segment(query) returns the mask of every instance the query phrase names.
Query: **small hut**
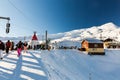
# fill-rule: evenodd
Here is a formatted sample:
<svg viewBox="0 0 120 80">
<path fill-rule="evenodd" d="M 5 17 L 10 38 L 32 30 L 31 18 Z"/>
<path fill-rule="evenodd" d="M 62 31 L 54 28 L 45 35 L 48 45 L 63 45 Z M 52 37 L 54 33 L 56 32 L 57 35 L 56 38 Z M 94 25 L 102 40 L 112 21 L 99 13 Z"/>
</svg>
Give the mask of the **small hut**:
<svg viewBox="0 0 120 80">
<path fill-rule="evenodd" d="M 36 35 L 36 32 L 34 32 L 34 35 L 32 37 L 31 45 L 33 49 L 36 49 L 37 47 L 37 45 L 39 45 L 38 39 Z"/>
<path fill-rule="evenodd" d="M 104 49 L 104 45 L 103 42 L 97 39 L 89 38 L 85 39 L 84 39 L 81 44 L 82 51 L 83 50 L 87 52 L 87 53 L 91 55 L 91 54 L 95 55 L 93 54 L 100 55 L 105 55 Z"/>
</svg>

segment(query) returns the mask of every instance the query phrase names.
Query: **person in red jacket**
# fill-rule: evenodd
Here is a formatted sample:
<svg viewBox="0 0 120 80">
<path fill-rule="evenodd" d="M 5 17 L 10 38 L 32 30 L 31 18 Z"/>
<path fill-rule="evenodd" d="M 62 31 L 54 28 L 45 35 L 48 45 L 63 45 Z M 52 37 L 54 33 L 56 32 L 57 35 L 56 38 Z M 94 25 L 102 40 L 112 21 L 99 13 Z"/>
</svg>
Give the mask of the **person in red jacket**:
<svg viewBox="0 0 120 80">
<path fill-rule="evenodd" d="M 11 43 L 9 39 L 6 43 L 6 53 L 8 54 L 9 53 L 9 49 L 11 45 Z"/>
</svg>

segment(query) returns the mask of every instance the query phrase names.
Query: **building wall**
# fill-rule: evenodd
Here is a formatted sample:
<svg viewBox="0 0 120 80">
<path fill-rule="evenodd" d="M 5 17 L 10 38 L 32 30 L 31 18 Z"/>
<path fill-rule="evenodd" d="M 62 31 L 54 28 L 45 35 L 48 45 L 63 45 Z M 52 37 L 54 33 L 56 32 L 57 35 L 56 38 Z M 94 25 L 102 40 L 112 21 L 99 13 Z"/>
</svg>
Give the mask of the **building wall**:
<svg viewBox="0 0 120 80">
<path fill-rule="evenodd" d="M 103 43 L 89 43 L 89 48 L 104 48 L 104 47 Z"/>
<path fill-rule="evenodd" d="M 90 48 L 89 47 L 88 52 L 93 53 L 100 53 L 104 52 L 104 48 Z"/>
<path fill-rule="evenodd" d="M 103 53 L 104 51 L 104 47 L 103 43 L 89 43 L 89 45 L 88 52 L 93 53 Z"/>
<path fill-rule="evenodd" d="M 104 51 L 104 44 L 102 43 L 89 43 L 88 41 L 84 40 L 81 44 L 83 49 L 84 47 L 89 54 L 89 52 L 92 53 L 103 53 Z"/>
<path fill-rule="evenodd" d="M 81 47 L 86 49 L 87 52 L 88 50 L 88 42 L 87 41 L 83 41 L 81 45 L 83 46 Z"/>
<path fill-rule="evenodd" d="M 104 42 L 104 48 L 108 48 L 110 43 L 112 42 Z"/>
</svg>

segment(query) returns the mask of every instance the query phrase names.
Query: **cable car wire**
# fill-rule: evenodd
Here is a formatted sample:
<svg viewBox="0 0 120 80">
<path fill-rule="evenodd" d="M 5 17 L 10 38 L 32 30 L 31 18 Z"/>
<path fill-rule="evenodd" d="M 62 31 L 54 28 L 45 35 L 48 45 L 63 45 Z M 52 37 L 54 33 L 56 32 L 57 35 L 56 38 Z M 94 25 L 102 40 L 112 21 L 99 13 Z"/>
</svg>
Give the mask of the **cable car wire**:
<svg viewBox="0 0 120 80">
<path fill-rule="evenodd" d="M 37 27 L 41 27 L 38 25 L 34 24 L 32 20 L 29 18 L 28 17 L 24 12 L 23 14 L 23 10 L 22 12 L 19 8 L 17 8 L 15 4 L 14 6 L 14 3 L 12 1 L 8 0 L 8 1 L 19 13 L 23 15 L 23 17 L 27 19 L 30 23 L 33 23 L 31 24 Z"/>
</svg>

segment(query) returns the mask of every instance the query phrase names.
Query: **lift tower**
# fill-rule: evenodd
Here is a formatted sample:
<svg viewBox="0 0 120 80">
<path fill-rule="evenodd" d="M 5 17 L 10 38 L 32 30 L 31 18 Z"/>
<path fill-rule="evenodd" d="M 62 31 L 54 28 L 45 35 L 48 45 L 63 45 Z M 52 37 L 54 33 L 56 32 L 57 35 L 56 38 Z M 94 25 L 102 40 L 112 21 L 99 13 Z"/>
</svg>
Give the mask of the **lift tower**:
<svg viewBox="0 0 120 80">
<path fill-rule="evenodd" d="M 8 17 L 1 17 L 0 15 L 0 19 L 4 19 L 9 21 L 6 23 L 6 33 L 8 34 L 10 30 L 10 22 L 9 24 L 10 18 Z"/>
</svg>

